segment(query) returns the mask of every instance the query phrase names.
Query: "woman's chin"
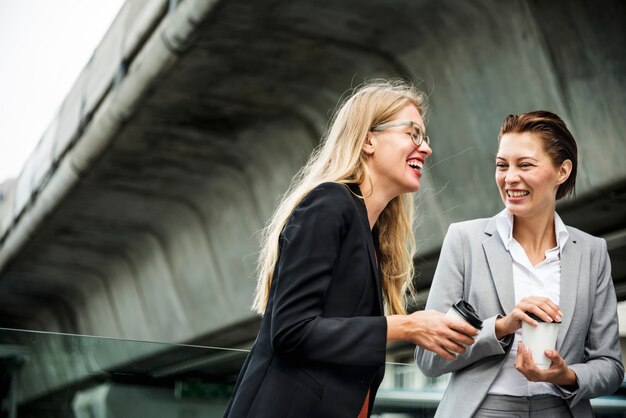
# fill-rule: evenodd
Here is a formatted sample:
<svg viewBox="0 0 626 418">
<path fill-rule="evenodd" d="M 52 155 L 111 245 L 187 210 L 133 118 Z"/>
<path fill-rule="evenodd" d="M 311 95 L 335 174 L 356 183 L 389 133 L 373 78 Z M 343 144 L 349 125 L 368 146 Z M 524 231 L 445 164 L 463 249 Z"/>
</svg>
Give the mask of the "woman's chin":
<svg viewBox="0 0 626 418">
<path fill-rule="evenodd" d="M 508 202 L 504 202 L 507 209 L 511 214 L 515 216 L 522 217 L 527 216 L 528 212 L 527 208 L 521 205 L 517 204 L 512 204 Z"/>
</svg>

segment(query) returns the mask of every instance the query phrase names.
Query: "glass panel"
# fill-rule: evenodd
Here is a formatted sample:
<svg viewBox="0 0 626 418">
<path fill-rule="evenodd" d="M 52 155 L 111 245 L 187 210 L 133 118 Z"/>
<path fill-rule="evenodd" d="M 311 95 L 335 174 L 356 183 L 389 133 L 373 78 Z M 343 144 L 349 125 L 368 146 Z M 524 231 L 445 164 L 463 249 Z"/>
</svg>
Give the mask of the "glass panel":
<svg viewBox="0 0 626 418">
<path fill-rule="evenodd" d="M 84 336 L 0 329 L 0 395 L 3 401 L 0 417 L 75 418 L 160 418 L 179 418 L 221 417 L 232 391 L 236 378 L 248 351 L 220 348 L 156 343 Z"/>
<path fill-rule="evenodd" d="M 0 418 L 204 418 L 221 417 L 232 392 L 239 370 L 244 362 L 247 350 L 135 341 L 117 339 L 5 329 L 0 329 Z M 397 350 L 392 357 L 399 361 L 387 363 L 385 377 L 378 392 L 372 416 L 376 418 L 415 418 L 432 417 L 449 381 L 449 375 L 436 378 L 426 378 L 411 361 L 412 351 L 408 346 L 401 356 Z M 626 417 L 626 386 L 614 395 L 592 400 L 597 417 Z"/>
</svg>

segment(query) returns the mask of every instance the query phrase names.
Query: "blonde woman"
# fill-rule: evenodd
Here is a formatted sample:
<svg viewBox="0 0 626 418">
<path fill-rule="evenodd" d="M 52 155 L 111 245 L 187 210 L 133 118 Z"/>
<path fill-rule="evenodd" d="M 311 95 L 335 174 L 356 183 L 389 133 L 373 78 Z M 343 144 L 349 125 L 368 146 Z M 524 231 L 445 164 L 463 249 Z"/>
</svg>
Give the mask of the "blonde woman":
<svg viewBox="0 0 626 418">
<path fill-rule="evenodd" d="M 386 343 L 402 339 L 433 351 L 446 359 L 454 359 L 453 353 L 463 353 L 477 332 L 473 327 L 451 321 L 437 311 L 420 311 L 406 316 L 404 298 L 412 278 L 414 239 L 412 233 L 413 201 L 409 193 L 419 191 L 424 162 L 432 153 L 423 120 L 423 98 L 412 85 L 401 82 L 375 82 L 362 86 L 340 106 L 322 143 L 295 179 L 266 229 L 259 261 L 259 278 L 254 307 L 263 317 L 258 337 L 242 369 L 225 416 L 234 418 L 321 417 L 366 417 L 370 415 L 375 393 L 383 377 Z"/>
</svg>

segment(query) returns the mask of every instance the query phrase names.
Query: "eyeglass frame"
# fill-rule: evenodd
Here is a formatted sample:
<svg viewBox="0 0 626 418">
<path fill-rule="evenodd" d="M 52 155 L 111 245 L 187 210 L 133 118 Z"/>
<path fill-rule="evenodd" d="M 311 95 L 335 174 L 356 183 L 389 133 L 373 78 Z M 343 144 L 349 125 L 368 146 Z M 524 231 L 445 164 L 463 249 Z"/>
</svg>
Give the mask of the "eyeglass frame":
<svg viewBox="0 0 626 418">
<path fill-rule="evenodd" d="M 370 128 L 370 131 L 377 132 L 385 130 L 389 128 L 401 126 L 410 126 L 411 128 L 415 127 L 419 134 L 419 142 L 416 141 L 412 133 L 410 135 L 412 140 L 416 147 L 420 147 L 425 141 L 427 145 L 430 145 L 430 140 L 428 136 L 423 132 L 418 124 L 412 121 L 404 121 L 402 122 L 394 122 L 383 124 L 375 125 Z"/>
</svg>

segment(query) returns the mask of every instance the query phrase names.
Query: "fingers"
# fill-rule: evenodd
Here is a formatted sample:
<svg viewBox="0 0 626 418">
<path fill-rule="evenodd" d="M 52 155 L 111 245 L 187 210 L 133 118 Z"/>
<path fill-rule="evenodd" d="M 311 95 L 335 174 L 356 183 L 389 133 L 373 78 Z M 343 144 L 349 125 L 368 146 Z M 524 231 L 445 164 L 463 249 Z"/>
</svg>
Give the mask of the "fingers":
<svg viewBox="0 0 626 418">
<path fill-rule="evenodd" d="M 556 350 L 545 350 L 545 354 L 551 361 L 551 368 L 562 368 L 566 366 L 566 364 L 564 360 Z"/>
<path fill-rule="evenodd" d="M 465 335 L 457 333 L 453 333 L 450 338 L 452 341 L 463 346 L 468 346 L 472 345 L 475 341 L 474 339 Z"/>
<path fill-rule="evenodd" d="M 536 326 L 536 322 L 526 315 L 526 313 L 533 313 L 544 321 L 547 322 L 560 322 L 562 317 L 562 313 L 559 306 L 553 302 L 548 298 L 536 296 L 531 296 L 522 299 L 516 308 L 525 314 L 519 317 L 519 319 L 529 323 L 534 326 Z"/>
<path fill-rule="evenodd" d="M 519 321 L 528 323 L 529 324 L 534 327 L 538 325 L 536 320 L 535 320 L 529 316 L 526 312 L 518 308 L 515 308 L 513 312 L 512 311 L 511 316 Z"/>
<path fill-rule="evenodd" d="M 450 329 L 445 332 L 445 335 L 440 335 L 441 338 L 440 341 L 441 346 L 448 352 L 450 352 L 456 355 L 460 354 L 464 354 L 467 350 L 466 346 L 472 345 L 474 342 L 474 338 L 470 337 L 464 333 L 461 333 L 454 331 L 455 327 L 459 324 L 453 323 L 450 324 Z M 464 331 L 471 334 L 471 330 L 467 329 Z"/>
<path fill-rule="evenodd" d="M 414 321 L 412 342 L 431 351 L 448 360 L 454 360 L 458 354 L 462 354 L 466 352 L 466 345 L 470 345 L 474 343 L 474 337 L 477 333 L 475 328 L 463 322 L 452 319 L 437 311 L 430 310 L 420 311 L 418 315 L 412 314 Z"/>
<path fill-rule="evenodd" d="M 441 357 L 447 360 L 454 360 L 456 359 L 456 355 L 440 347 L 434 347 L 430 349 Z"/>
<path fill-rule="evenodd" d="M 545 355 L 551 360 L 551 364 L 550 368 L 547 372 L 547 376 L 546 381 L 560 385 L 567 386 L 578 385 L 578 380 L 575 372 L 572 371 L 563 357 L 555 350 L 545 350 Z"/>
<path fill-rule="evenodd" d="M 448 340 L 444 341 L 442 345 L 443 345 L 446 350 L 453 353 L 462 354 L 466 352 L 466 347 L 454 341 Z"/>
<path fill-rule="evenodd" d="M 434 352 L 440 356 L 448 360 L 455 360 L 459 354 L 465 353 L 466 349 L 465 347 L 452 341 L 448 340 L 443 340 L 438 344 L 434 345 L 430 347 L 424 347 Z"/>
<path fill-rule="evenodd" d="M 477 330 L 473 327 L 466 323 L 458 321 L 445 317 L 445 324 L 448 329 L 440 335 L 445 339 L 442 343 L 447 350 L 457 353 L 462 354 L 466 352 L 466 346 L 472 345 L 474 342 L 474 338 L 477 334 Z"/>
<path fill-rule="evenodd" d="M 537 325 L 537 321 L 528 315 L 533 314 L 545 322 L 561 321 L 562 313 L 558 305 L 557 305 L 548 298 L 537 296 L 530 296 L 521 300 L 513 310 L 506 316 L 501 324 L 504 328 L 502 331 L 506 334 L 512 333 L 521 327 L 521 322 L 526 322 L 535 328 Z"/>
<path fill-rule="evenodd" d="M 522 369 L 527 370 L 537 371 L 539 370 L 532 356 L 532 352 L 524 346 L 524 344 L 520 341 L 518 344 L 518 356 L 520 359 L 519 363 Z"/>
<path fill-rule="evenodd" d="M 477 329 L 470 325 L 462 322 L 450 320 L 447 325 L 451 329 L 456 332 L 454 333 L 459 336 L 464 338 L 466 344 L 471 344 L 474 338 L 478 333 Z"/>
<path fill-rule="evenodd" d="M 515 368 L 530 381 L 535 382 L 547 382 L 559 384 L 573 384 L 576 380 L 575 374 L 572 378 L 572 373 L 565 361 L 556 350 L 545 350 L 545 354 L 552 362 L 549 369 L 545 370 L 539 369 L 533 360 L 531 352 L 524 346 L 522 342 L 519 342 L 517 355 L 515 361 Z"/>
<path fill-rule="evenodd" d="M 474 343 L 474 338 L 477 334 L 477 330 L 473 327 L 453 321 L 447 324 L 450 329 L 450 333 L 448 334 L 448 338 L 460 344 L 466 345 L 470 345 Z"/>
<path fill-rule="evenodd" d="M 518 344 L 518 348 L 515 361 L 515 366 L 518 371 L 521 371 L 527 369 L 528 358 L 528 354 L 530 354 L 521 341 Z M 534 364 L 533 360 L 531 355 L 530 361 Z"/>
<path fill-rule="evenodd" d="M 521 342 L 519 343 L 518 344 L 518 348 L 515 359 L 515 367 L 520 373 L 522 369 L 523 353 L 522 349 L 523 350 Z"/>
<path fill-rule="evenodd" d="M 518 344 L 518 349 L 515 361 L 515 368 L 522 374 L 530 381 L 541 381 L 542 372 L 535 364 L 530 351 L 526 349 L 526 348 L 521 341 Z"/>
</svg>

